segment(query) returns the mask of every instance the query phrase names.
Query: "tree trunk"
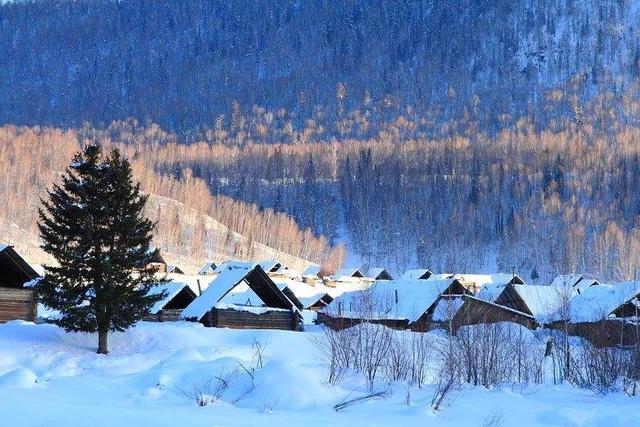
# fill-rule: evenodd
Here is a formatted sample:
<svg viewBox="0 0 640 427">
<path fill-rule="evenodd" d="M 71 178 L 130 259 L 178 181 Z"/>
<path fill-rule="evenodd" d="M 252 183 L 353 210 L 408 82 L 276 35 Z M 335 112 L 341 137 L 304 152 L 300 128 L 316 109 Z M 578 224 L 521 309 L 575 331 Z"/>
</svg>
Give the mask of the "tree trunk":
<svg viewBox="0 0 640 427">
<path fill-rule="evenodd" d="M 99 340 L 97 353 L 100 354 L 108 354 L 108 331 L 99 331 L 98 334 L 98 338 Z"/>
</svg>

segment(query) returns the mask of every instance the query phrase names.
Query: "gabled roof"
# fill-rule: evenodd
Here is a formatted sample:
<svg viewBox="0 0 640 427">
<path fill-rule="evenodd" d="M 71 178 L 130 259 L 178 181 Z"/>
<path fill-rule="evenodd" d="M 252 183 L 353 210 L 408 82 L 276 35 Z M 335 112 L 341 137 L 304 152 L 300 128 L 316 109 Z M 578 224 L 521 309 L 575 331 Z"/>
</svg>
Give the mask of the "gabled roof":
<svg viewBox="0 0 640 427">
<path fill-rule="evenodd" d="M 160 285 L 157 285 L 152 288 L 150 292 L 151 295 L 159 294 L 165 291 L 165 297 L 161 300 L 157 301 L 152 307 L 149 312 L 151 314 L 156 314 L 161 310 L 182 292 L 186 292 L 195 300 L 196 295 L 187 284 L 178 282 L 171 282 Z"/>
<path fill-rule="evenodd" d="M 432 320 L 438 322 L 446 322 L 452 320 L 455 315 L 460 309 L 464 303 L 464 299 L 463 295 L 458 297 L 450 298 L 440 298 L 437 302 L 432 316 Z"/>
<path fill-rule="evenodd" d="M 304 270 L 302 274 L 304 276 L 313 276 L 318 277 L 318 276 L 320 272 L 320 266 L 316 265 L 311 265 Z"/>
<path fill-rule="evenodd" d="M 176 265 L 168 265 L 167 268 L 167 273 L 182 274 L 184 274 L 184 272 L 181 268 Z"/>
<path fill-rule="evenodd" d="M 390 274 L 386 269 L 381 267 L 376 267 L 378 268 L 370 268 L 367 272 L 366 276 L 374 279 L 375 280 L 393 280 L 392 276 Z"/>
<path fill-rule="evenodd" d="M 525 304 L 528 309 L 528 314 L 531 314 L 538 322 L 547 322 L 552 320 L 562 305 L 566 303 L 567 298 L 573 298 L 574 294 L 572 290 L 570 295 L 565 294 L 567 291 L 560 288 L 548 286 L 520 285 L 511 285 Z"/>
<path fill-rule="evenodd" d="M 603 285 L 590 287 L 583 290 L 570 301 L 570 311 L 571 321 L 575 323 L 590 322 L 595 322 L 607 318 L 620 307 L 636 298 L 640 298 L 640 281 L 629 281 L 611 285 Z"/>
<path fill-rule="evenodd" d="M 581 290 L 599 284 L 599 282 L 594 278 L 586 275 L 580 274 L 565 274 L 556 276 L 551 283 L 550 286 L 563 287 L 571 287 Z"/>
<path fill-rule="evenodd" d="M 426 269 L 412 269 L 405 271 L 401 277 L 401 280 L 427 280 L 433 274 L 430 270 Z"/>
<path fill-rule="evenodd" d="M 229 304 L 244 304 L 244 296 L 248 298 L 251 305 L 261 303 L 266 307 L 286 309 L 296 309 L 294 303 L 288 299 L 265 272 L 259 264 L 235 261 L 224 263 L 218 267 L 219 275 L 202 294 L 191 303 L 182 313 L 181 318 L 186 319 L 195 318 L 199 320 L 219 302 Z M 253 294 L 259 301 L 251 300 Z"/>
<path fill-rule="evenodd" d="M 269 273 L 272 272 L 276 272 L 281 268 L 287 268 L 284 266 L 279 262 L 275 260 L 263 260 L 258 263 L 259 264 L 265 272 Z"/>
<path fill-rule="evenodd" d="M 198 270 L 198 275 L 209 275 L 214 273 L 217 267 L 215 263 L 213 262 L 207 262 Z"/>
<path fill-rule="evenodd" d="M 372 319 L 405 319 L 411 322 L 415 322 L 436 303 L 442 295 L 451 293 L 452 289 L 462 294 L 467 292 L 456 280 L 437 280 L 426 282 L 420 279 L 412 280 L 402 280 L 375 282 L 368 290 L 348 292 L 337 297 L 325 311 L 330 310 L 329 314 L 336 314 L 340 316 L 358 318 L 365 315 Z"/>
<path fill-rule="evenodd" d="M 12 246 L 4 244 L 0 244 L 0 286 L 16 288 L 22 288 L 24 284 L 40 277 L 36 271 L 16 252 Z"/>
<path fill-rule="evenodd" d="M 364 275 L 360 270 L 359 268 L 355 267 L 345 267 L 338 271 L 334 276 L 336 278 L 360 278 L 364 277 Z"/>
<path fill-rule="evenodd" d="M 161 253 L 160 249 L 156 248 L 150 248 L 147 254 L 151 257 L 148 261 L 149 263 L 153 263 L 166 264 L 166 262 L 162 256 Z"/>
</svg>

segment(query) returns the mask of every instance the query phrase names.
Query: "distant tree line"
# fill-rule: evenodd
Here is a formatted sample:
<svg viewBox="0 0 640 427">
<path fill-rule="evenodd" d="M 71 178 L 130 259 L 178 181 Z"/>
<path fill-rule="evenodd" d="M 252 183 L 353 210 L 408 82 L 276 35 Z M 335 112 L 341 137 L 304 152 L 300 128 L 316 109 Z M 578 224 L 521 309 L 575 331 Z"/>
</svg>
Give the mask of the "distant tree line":
<svg viewBox="0 0 640 427">
<path fill-rule="evenodd" d="M 251 130 L 268 112 L 261 109 L 240 117 L 242 128 L 221 127 L 203 132 L 210 139 L 185 146 L 176 135 L 161 133 L 158 127 L 140 128 L 133 122 L 118 122 L 103 130 L 85 129 L 94 139 L 106 134 L 135 150 L 139 157 L 162 173 L 179 181 L 202 178 L 212 192 L 290 215 L 299 225 L 325 237 L 330 245 L 342 242 L 368 266 L 383 265 L 398 273 L 410 266 L 427 267 L 435 271 L 469 271 L 483 269 L 511 271 L 512 266 L 530 282 L 542 283 L 560 272 L 590 272 L 608 281 L 635 278 L 640 252 L 640 195 L 635 184 L 640 178 L 640 128 L 619 124 L 605 102 L 607 93 L 593 98 L 600 101 L 580 106 L 580 114 L 541 130 L 533 120 L 521 119 L 515 126 L 490 137 L 471 128 L 457 136 L 430 139 L 413 131 L 419 123 L 402 116 L 384 125 L 377 136 L 370 138 L 319 139 L 311 142 L 265 143 L 269 136 L 282 131 L 273 126 L 261 134 Z M 628 97 L 624 106 L 631 113 L 640 111 L 634 98 Z M 606 117 L 605 131 L 591 124 Z"/>
<path fill-rule="evenodd" d="M 141 182 L 143 191 L 154 196 L 147 201 L 146 215 L 158 224 L 154 233 L 154 245 L 178 257 L 189 259 L 196 263 L 208 259 L 223 260 L 234 257 L 255 259 L 267 256 L 280 258 L 295 265 L 295 258 L 286 258 L 285 254 L 326 265 L 340 266 L 345 249 L 339 244 L 332 248 L 324 237 L 319 237 L 310 229 L 302 230 L 290 216 L 268 209 L 260 210 L 255 206 L 223 196 L 213 196 L 205 182 L 181 170 L 179 180 L 175 174 L 166 173 L 150 159 L 143 158 L 134 145 L 113 141 L 103 136 L 94 140 L 87 139 L 88 129 L 64 131 L 50 128 L 5 126 L 0 129 L 0 198 L 5 202 L 0 212 L 0 235 L 17 227 L 34 236 L 37 232 L 36 222 L 39 203 L 53 183 L 59 183 L 61 175 L 71 158 L 89 141 L 99 142 L 106 147 L 121 147 L 124 154 L 130 159 L 135 179 Z M 136 131 L 136 137 L 150 141 L 161 140 L 163 133 L 155 128 Z M 282 252 L 272 252 L 266 246 Z"/>
</svg>

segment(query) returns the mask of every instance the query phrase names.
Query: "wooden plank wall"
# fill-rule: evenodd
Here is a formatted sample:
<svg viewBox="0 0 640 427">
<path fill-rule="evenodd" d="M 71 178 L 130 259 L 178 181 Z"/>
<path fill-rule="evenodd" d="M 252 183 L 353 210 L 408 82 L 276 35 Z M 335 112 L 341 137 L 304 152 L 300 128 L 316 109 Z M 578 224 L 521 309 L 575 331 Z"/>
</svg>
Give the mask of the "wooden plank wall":
<svg viewBox="0 0 640 427">
<path fill-rule="evenodd" d="M 379 324 L 393 329 L 402 330 L 410 329 L 409 321 L 405 319 L 383 319 L 369 320 L 330 316 L 324 313 L 318 313 L 317 320 L 317 324 L 323 324 L 334 330 L 342 330 L 365 322 L 375 324 Z"/>
<path fill-rule="evenodd" d="M 299 319 L 297 314 L 292 311 L 269 311 L 265 313 L 257 314 L 246 311 L 227 309 L 214 309 L 209 312 L 209 316 L 208 322 L 204 322 L 206 326 L 221 327 L 225 327 L 235 329 L 266 329 L 295 330 L 299 330 Z"/>
<path fill-rule="evenodd" d="M 0 322 L 2 323 L 12 320 L 17 320 L 34 321 L 36 316 L 37 302 L 32 289 L 20 289 L 0 287 Z"/>
</svg>

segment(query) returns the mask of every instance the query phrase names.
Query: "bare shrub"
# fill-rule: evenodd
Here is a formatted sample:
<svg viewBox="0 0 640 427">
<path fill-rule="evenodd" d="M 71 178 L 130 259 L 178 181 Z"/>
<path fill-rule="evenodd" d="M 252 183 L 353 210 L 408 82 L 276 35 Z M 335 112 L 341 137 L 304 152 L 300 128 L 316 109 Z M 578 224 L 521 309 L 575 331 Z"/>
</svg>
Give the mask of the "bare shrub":
<svg viewBox="0 0 640 427">
<path fill-rule="evenodd" d="M 222 396 L 236 377 L 237 373 L 235 370 L 233 372 L 212 378 L 201 384 L 196 384 L 189 390 L 180 390 L 184 395 L 201 407 L 207 406 L 216 402 L 221 399 Z"/>
<path fill-rule="evenodd" d="M 584 339 L 580 345 L 575 346 L 573 350 L 575 354 L 571 361 L 572 365 L 569 378 L 572 383 L 582 388 L 589 389 L 597 393 L 607 393 L 620 390 L 624 383 L 624 378 L 632 361 L 632 352 L 627 349 L 615 347 L 604 347 L 600 348 L 596 347 Z"/>
<path fill-rule="evenodd" d="M 406 380 L 410 377 L 411 373 L 413 355 L 411 346 L 407 344 L 407 340 L 405 335 L 400 333 L 392 334 L 391 343 L 384 369 L 386 378 L 391 381 L 402 381 Z"/>
<path fill-rule="evenodd" d="M 421 333 L 413 333 L 411 337 L 410 358 L 410 379 L 411 383 L 421 389 L 428 379 L 429 368 L 433 359 L 434 347 L 434 342 L 427 334 Z"/>
<path fill-rule="evenodd" d="M 496 407 L 488 413 L 483 420 L 482 427 L 499 427 L 503 426 L 505 421 L 504 416 L 501 410 Z"/>
<path fill-rule="evenodd" d="M 394 347 L 394 336 L 396 332 L 391 329 L 372 322 L 383 317 L 381 313 L 386 313 L 385 302 L 374 299 L 372 293 L 366 290 L 357 293 L 348 310 L 351 317 L 359 319 L 360 323 L 348 328 L 340 330 L 334 330 L 325 326 L 322 334 L 312 340 L 329 365 L 328 382 L 334 384 L 339 382 L 347 369 L 352 369 L 364 375 L 370 391 L 373 387 L 375 380 L 381 371 L 390 369 L 389 357 Z M 342 307 L 333 307 L 332 315 L 338 319 L 341 315 Z M 398 358 L 395 363 L 404 363 Z M 405 374 L 397 373 L 393 375 L 403 376 Z M 397 352 L 395 357 L 400 357 Z"/>
<path fill-rule="evenodd" d="M 447 333 L 442 340 L 437 341 L 435 348 L 438 359 L 438 366 L 435 379 L 435 387 L 431 402 L 431 407 L 433 411 L 438 411 L 451 396 L 454 391 L 459 387 L 461 375 L 460 366 L 460 356 L 458 352 L 457 338 L 453 335 Z"/>
</svg>

